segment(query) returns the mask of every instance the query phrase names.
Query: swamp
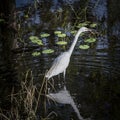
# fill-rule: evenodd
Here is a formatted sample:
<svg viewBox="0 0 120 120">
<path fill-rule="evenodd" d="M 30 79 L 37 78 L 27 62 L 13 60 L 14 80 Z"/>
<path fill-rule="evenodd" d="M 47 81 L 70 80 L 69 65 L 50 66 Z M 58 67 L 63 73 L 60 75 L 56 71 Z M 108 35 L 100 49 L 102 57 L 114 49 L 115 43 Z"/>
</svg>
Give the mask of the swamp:
<svg viewBox="0 0 120 120">
<path fill-rule="evenodd" d="M 120 11 L 120 0 L 1 0 L 0 3 L 0 120 L 120 120 Z M 70 58 L 65 57 L 60 53 L 66 52 L 67 54 L 73 44 L 76 46 L 74 46 Z M 76 36 L 78 29 L 87 28 L 91 31 L 82 32 L 77 38 Z M 75 37 L 77 39 L 75 44 L 73 42 Z M 59 64 L 62 57 L 63 63 Z M 53 64 L 54 68 L 50 68 Z M 61 73 L 61 69 L 65 69 Z M 54 59 L 59 56 L 59 58 Z M 67 62 L 69 63 L 67 67 Z"/>
</svg>

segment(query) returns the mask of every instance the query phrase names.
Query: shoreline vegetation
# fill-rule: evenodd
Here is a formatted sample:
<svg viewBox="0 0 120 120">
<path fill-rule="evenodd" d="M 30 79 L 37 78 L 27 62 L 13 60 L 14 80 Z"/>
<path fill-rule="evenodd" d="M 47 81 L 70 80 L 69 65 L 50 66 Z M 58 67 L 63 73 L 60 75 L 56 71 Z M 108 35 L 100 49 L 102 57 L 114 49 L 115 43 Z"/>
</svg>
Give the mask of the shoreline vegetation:
<svg viewBox="0 0 120 120">
<path fill-rule="evenodd" d="M 7 108 L 0 108 L 0 119 L 3 120 L 23 120 L 21 119 L 30 120 L 34 120 L 38 119 L 38 116 L 40 117 L 39 119 L 44 120 L 48 119 L 52 114 L 57 114 L 54 112 L 52 112 L 47 115 L 46 114 L 46 102 L 47 86 L 47 82 L 45 78 L 43 78 L 41 86 L 37 88 L 34 82 L 32 75 L 32 71 L 27 71 L 24 79 L 22 80 L 18 89 L 16 93 L 16 91 L 14 87 L 13 87 L 10 95 L 6 96 L 6 100 L 9 100 L 6 102 L 10 103 L 9 105 L 9 109 Z M 42 112 L 43 116 L 39 116 L 41 114 L 37 113 L 40 111 L 38 110 L 44 111 Z M 41 105 L 41 104 L 44 104 L 42 108 Z M 44 113 L 46 117 L 44 119 Z"/>
</svg>

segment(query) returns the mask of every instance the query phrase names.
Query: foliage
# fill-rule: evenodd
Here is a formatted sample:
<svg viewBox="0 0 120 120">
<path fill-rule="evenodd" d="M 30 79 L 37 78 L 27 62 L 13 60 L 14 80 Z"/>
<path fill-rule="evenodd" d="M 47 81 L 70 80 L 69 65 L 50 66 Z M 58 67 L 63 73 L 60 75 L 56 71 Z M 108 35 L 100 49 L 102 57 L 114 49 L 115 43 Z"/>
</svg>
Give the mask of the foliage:
<svg viewBox="0 0 120 120">
<path fill-rule="evenodd" d="M 28 38 L 32 41 L 31 42 L 39 45 L 43 45 L 42 40 L 41 40 L 36 36 L 31 36 Z"/>
<path fill-rule="evenodd" d="M 66 36 L 66 34 L 65 33 L 61 33 L 61 34 L 56 35 L 61 38 L 65 38 Z"/>
<path fill-rule="evenodd" d="M 37 52 L 33 52 L 32 55 L 33 56 L 38 56 L 42 53 L 35 51 Z"/>
<path fill-rule="evenodd" d="M 94 23 L 90 24 L 90 27 L 93 28 L 97 27 L 97 23 Z"/>
<path fill-rule="evenodd" d="M 0 19 L 0 23 L 5 22 L 5 20 L 4 19 Z"/>
<path fill-rule="evenodd" d="M 67 42 L 65 41 L 59 41 L 55 43 L 58 45 L 67 45 Z"/>
<path fill-rule="evenodd" d="M 44 54 L 49 54 L 54 52 L 54 50 L 52 49 L 46 49 L 41 52 Z"/>
<path fill-rule="evenodd" d="M 56 31 L 58 30 L 54 31 L 54 35 L 55 33 L 57 35 L 63 33 L 60 31 Z"/>
<path fill-rule="evenodd" d="M 41 33 L 40 36 L 42 38 L 49 37 L 51 35 L 47 33 Z"/>
<path fill-rule="evenodd" d="M 89 43 L 93 43 L 97 40 L 94 38 L 89 38 L 84 41 L 85 42 Z"/>
<path fill-rule="evenodd" d="M 85 49 L 89 49 L 91 47 L 88 45 L 83 44 L 85 45 L 80 45 L 79 48 L 85 50 Z"/>
</svg>

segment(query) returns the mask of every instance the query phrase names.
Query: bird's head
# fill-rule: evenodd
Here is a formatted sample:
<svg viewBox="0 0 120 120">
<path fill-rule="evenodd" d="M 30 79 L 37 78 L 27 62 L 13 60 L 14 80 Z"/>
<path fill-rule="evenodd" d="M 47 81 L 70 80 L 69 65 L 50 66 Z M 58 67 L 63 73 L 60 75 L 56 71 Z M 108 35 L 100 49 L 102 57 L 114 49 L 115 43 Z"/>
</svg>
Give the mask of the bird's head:
<svg viewBox="0 0 120 120">
<path fill-rule="evenodd" d="M 80 30 L 82 32 L 86 32 L 87 31 L 92 32 L 92 30 L 86 27 L 81 27 Z"/>
</svg>

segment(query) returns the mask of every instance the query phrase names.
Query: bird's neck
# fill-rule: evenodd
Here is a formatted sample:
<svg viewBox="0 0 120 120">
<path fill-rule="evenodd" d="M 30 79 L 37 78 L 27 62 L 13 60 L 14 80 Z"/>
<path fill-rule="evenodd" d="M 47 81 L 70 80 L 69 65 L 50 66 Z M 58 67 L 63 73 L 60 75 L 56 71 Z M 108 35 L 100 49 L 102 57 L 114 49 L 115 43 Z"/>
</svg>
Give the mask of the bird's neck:
<svg viewBox="0 0 120 120">
<path fill-rule="evenodd" d="M 68 51 L 70 54 L 71 55 L 77 42 L 79 35 L 83 32 L 79 30 L 76 35 L 73 41 L 71 46 Z"/>
</svg>

